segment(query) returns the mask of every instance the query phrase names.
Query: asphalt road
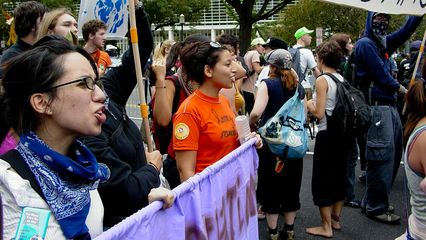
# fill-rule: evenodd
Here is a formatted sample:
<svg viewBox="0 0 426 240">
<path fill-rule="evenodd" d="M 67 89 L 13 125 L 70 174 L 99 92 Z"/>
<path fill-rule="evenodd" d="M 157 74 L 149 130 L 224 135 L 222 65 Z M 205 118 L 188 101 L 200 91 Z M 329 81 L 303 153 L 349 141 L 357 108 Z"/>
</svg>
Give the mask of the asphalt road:
<svg viewBox="0 0 426 240">
<path fill-rule="evenodd" d="M 342 213 L 341 218 L 342 230 L 338 231 L 334 231 L 334 239 L 351 240 L 387 240 L 394 239 L 399 236 L 405 231 L 406 225 L 406 207 L 405 194 L 403 177 L 405 176 L 403 165 L 400 165 L 399 172 L 392 189 L 389 203 L 395 207 L 395 214 L 401 216 L 401 220 L 399 225 L 389 225 L 372 220 L 368 218 L 358 209 L 348 207 L 344 207 Z M 305 232 L 306 227 L 318 226 L 321 222 L 318 208 L 313 203 L 311 191 L 312 161 L 312 154 L 308 154 L 304 159 L 303 177 L 300 195 L 301 203 L 302 207 L 297 214 L 295 225 L 295 239 L 325 239 L 323 238 L 310 235 Z M 259 220 L 259 239 L 268 239 L 267 225 L 265 220 Z M 364 189 L 364 185 L 357 182 L 355 188 L 355 194 L 358 199 L 362 198 Z M 360 174 L 359 161 L 356 170 L 356 177 Z M 279 217 L 279 225 L 283 224 L 283 216 Z M 313 150 L 313 143 L 311 143 L 310 149 Z"/>
</svg>

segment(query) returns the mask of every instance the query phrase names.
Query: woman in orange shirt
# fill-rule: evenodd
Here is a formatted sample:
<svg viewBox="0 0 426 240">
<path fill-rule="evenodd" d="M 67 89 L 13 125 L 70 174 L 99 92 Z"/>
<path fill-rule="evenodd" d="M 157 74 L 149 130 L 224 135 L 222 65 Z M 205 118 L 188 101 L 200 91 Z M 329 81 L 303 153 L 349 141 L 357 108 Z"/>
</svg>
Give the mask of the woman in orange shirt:
<svg viewBox="0 0 426 240">
<path fill-rule="evenodd" d="M 200 84 L 200 87 L 181 104 L 173 119 L 173 147 L 176 153 L 176 160 L 180 175 L 180 181 L 184 181 L 196 173 L 200 172 L 235 149 L 239 146 L 238 138 L 235 123 L 235 115 L 230 107 L 229 101 L 223 96 L 218 93 L 223 88 L 231 88 L 235 79 L 236 70 L 232 64 L 233 59 L 231 53 L 226 48 L 215 42 L 198 42 L 185 47 L 182 51 L 181 61 L 188 78 L 193 80 Z M 262 143 L 260 137 L 257 137 L 256 147 L 261 147 Z"/>
</svg>

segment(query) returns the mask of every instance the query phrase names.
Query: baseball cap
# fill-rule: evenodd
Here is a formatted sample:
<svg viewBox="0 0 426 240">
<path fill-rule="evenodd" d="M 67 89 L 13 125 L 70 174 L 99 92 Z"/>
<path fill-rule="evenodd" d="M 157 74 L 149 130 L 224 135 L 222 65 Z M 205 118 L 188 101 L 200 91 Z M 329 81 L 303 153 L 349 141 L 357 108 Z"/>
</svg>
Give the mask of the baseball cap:
<svg viewBox="0 0 426 240">
<path fill-rule="evenodd" d="M 288 43 L 280 39 L 271 37 L 272 38 L 267 39 L 267 41 L 261 46 L 265 47 L 268 47 L 274 50 L 277 49 L 283 49 L 287 50 L 288 48 Z"/>
<path fill-rule="evenodd" d="M 421 41 L 419 40 L 415 40 L 417 41 L 413 41 L 410 45 L 410 51 L 417 51 L 419 50 L 421 45 Z"/>
<path fill-rule="evenodd" d="M 266 43 L 265 42 L 262 38 L 258 37 L 260 38 L 256 38 L 251 41 L 251 46 L 254 46 L 260 44 L 262 45 Z"/>
<path fill-rule="evenodd" d="M 282 49 L 279 49 L 272 51 L 267 60 L 267 61 L 269 64 L 282 69 L 291 69 L 292 65 L 292 58 L 291 53 L 286 50 Z"/>
<path fill-rule="evenodd" d="M 299 28 L 295 33 L 294 35 L 296 39 L 296 40 L 300 39 L 303 35 L 312 33 L 313 31 L 314 30 L 309 30 L 305 27 L 301 27 L 303 28 Z"/>
</svg>

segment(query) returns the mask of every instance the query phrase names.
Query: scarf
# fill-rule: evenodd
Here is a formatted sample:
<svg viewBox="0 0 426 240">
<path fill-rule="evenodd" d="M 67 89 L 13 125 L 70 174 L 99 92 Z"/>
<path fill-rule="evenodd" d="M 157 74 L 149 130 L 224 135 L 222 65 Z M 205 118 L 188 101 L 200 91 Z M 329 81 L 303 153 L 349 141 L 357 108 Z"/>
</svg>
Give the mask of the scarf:
<svg viewBox="0 0 426 240">
<path fill-rule="evenodd" d="M 110 172 L 107 166 L 103 164 L 98 164 L 94 155 L 78 140 L 71 146 L 70 151 L 72 159 L 53 150 L 48 146 L 33 132 L 27 132 L 21 136 L 20 141 L 16 148 L 29 167 L 39 185 L 52 212 L 59 224 L 66 238 L 72 239 L 79 238 L 90 239 L 89 230 L 85 223 L 90 207 L 90 190 L 95 190 L 100 182 L 108 180 Z"/>
<path fill-rule="evenodd" d="M 372 25 L 372 31 L 375 36 L 383 47 L 384 48 L 386 48 L 386 30 L 388 29 L 389 23 L 380 21 L 376 22 L 373 22 Z"/>
</svg>

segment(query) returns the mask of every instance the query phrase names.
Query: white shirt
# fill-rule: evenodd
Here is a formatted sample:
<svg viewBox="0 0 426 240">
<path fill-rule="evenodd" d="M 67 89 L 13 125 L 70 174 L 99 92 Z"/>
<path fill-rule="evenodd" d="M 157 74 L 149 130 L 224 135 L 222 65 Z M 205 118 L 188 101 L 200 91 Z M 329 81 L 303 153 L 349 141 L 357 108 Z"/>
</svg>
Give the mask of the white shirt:
<svg viewBox="0 0 426 240">
<path fill-rule="evenodd" d="M 251 50 L 246 53 L 244 57 L 244 60 L 249 69 L 250 72 L 254 70 L 253 63 L 259 63 L 260 65 L 260 54 L 255 50 Z M 258 75 L 255 71 L 253 74 L 248 77 L 250 78 L 245 79 L 242 84 L 241 89 L 242 91 L 249 92 L 254 94 L 255 90 L 255 82 L 257 81 Z"/>
<path fill-rule="evenodd" d="M 270 78 L 269 77 L 269 75 L 270 65 L 265 65 L 267 66 L 264 66 L 258 77 L 258 78 L 255 84 L 256 88 L 258 88 L 259 87 L 262 80 Z"/>
<path fill-rule="evenodd" d="M 28 180 L 25 180 L 12 169 L 9 163 L 3 160 L 0 160 L 0 192 L 2 197 L 4 230 L 3 235 L 4 239 L 10 239 L 14 238 L 23 207 L 30 207 L 50 210 L 48 205 L 31 186 Z M 89 229 L 89 232 L 92 238 L 93 238 L 99 235 L 103 232 L 103 224 L 104 208 L 101 199 L 97 190 L 90 191 L 91 203 L 88 215 L 86 220 L 86 224 Z M 58 223 L 53 214 L 51 214 L 48 224 L 45 239 L 66 239 Z"/>
<path fill-rule="evenodd" d="M 305 78 L 301 83 L 304 88 L 311 88 L 311 85 L 308 78 L 308 70 L 310 70 L 316 67 L 317 65 L 313 54 L 312 51 L 306 48 L 301 48 L 299 49 L 300 53 L 300 65 L 301 69 L 305 71 Z M 297 44 L 292 47 L 295 48 L 302 47 L 301 45 L 297 45 Z"/>
</svg>

